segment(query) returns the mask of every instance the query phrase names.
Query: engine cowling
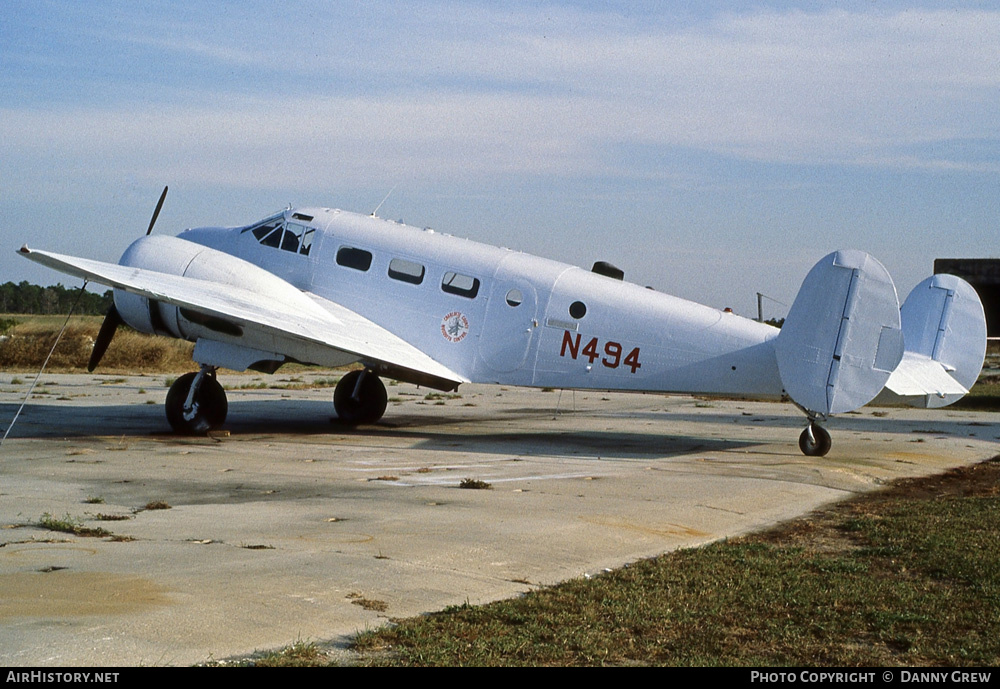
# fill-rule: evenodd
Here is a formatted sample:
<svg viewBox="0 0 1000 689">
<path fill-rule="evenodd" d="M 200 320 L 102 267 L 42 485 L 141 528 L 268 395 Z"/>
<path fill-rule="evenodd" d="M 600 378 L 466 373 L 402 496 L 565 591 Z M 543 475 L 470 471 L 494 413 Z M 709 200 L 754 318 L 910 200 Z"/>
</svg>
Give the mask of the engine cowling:
<svg viewBox="0 0 1000 689">
<path fill-rule="evenodd" d="M 293 304 L 302 298 L 300 291 L 275 275 L 249 262 L 226 253 L 176 237 L 154 235 L 141 238 L 129 246 L 119 261 L 120 265 L 133 267 L 211 282 L 213 289 L 223 289 L 227 286 L 238 287 L 248 291 L 280 298 L 284 295 L 286 303 Z M 124 322 L 141 332 L 171 336 L 192 341 L 209 335 L 212 339 L 238 342 L 243 330 L 238 324 L 221 318 L 209 316 L 115 288 L 114 293 L 115 304 Z"/>
</svg>

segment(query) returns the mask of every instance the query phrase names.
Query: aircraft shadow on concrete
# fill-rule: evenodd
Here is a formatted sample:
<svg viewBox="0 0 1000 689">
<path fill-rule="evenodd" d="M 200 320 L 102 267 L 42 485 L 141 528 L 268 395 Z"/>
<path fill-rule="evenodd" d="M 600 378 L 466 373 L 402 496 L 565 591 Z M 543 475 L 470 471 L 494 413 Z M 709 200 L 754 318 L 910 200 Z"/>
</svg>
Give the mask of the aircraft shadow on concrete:
<svg viewBox="0 0 1000 689">
<path fill-rule="evenodd" d="M 661 458 L 700 452 L 736 450 L 759 445 L 760 441 L 676 432 L 677 425 L 749 425 L 788 429 L 789 449 L 796 449 L 797 433 L 806 423 L 796 415 L 735 414 L 723 412 L 632 412 L 608 414 L 605 430 L 582 429 L 573 424 L 574 412 L 557 412 L 551 407 L 505 410 L 492 417 L 455 413 L 439 406 L 432 414 L 390 413 L 376 425 L 355 427 L 338 423 L 327 401 L 303 400 L 231 402 L 226 427 L 232 440 L 252 441 L 263 436 L 285 436 L 291 439 L 306 439 L 312 436 L 344 436 L 409 442 L 412 448 L 437 451 L 532 456 L 544 455 L 629 458 Z M 160 405 L 111 405 L 73 406 L 33 403 L 25 407 L 9 438 L 79 438 L 99 436 L 155 436 L 173 438 Z M 999 425 L 929 414 L 926 419 L 895 419 L 889 418 L 845 414 L 835 418 L 829 426 L 833 432 L 890 432 L 905 437 L 928 434 L 958 437 L 996 437 Z M 615 429 L 615 416 L 656 422 L 643 433 Z M 519 420 L 553 424 L 549 429 L 497 428 Z M 0 413 L 9 422 L 17 411 L 18 404 L 0 404 Z M 578 415 L 591 420 L 602 413 L 589 410 Z"/>
</svg>

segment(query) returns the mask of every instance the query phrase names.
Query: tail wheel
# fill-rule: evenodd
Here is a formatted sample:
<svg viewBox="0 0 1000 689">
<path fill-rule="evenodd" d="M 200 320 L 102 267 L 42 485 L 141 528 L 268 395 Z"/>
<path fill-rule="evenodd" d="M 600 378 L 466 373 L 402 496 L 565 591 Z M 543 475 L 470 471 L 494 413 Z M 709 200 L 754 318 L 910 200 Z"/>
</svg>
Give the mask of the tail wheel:
<svg viewBox="0 0 1000 689">
<path fill-rule="evenodd" d="M 801 434 L 799 440 L 799 447 L 803 454 L 807 456 L 825 456 L 830 450 L 832 446 L 832 440 L 830 434 L 823 427 L 811 422 L 807 428 Z"/>
<path fill-rule="evenodd" d="M 225 422 L 228 410 L 228 404 L 225 392 L 215 377 L 214 372 L 201 374 L 192 372 L 179 377 L 171 386 L 167 394 L 165 408 L 168 421 L 175 432 L 189 435 L 206 433 L 219 427 Z M 199 374 L 203 376 L 189 408 L 185 408 L 191 388 Z"/>
<path fill-rule="evenodd" d="M 349 425 L 370 424 L 377 422 L 384 414 L 387 404 L 387 393 L 384 385 L 376 374 L 366 371 L 351 371 L 340 380 L 334 392 L 334 407 L 340 421 Z"/>
</svg>

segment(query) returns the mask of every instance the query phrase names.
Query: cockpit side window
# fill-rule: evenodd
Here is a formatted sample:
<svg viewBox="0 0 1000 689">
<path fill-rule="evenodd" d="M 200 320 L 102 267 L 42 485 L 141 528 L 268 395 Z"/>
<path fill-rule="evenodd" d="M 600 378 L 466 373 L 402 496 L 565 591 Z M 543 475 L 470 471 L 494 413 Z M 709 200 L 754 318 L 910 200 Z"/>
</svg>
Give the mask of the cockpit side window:
<svg viewBox="0 0 1000 689">
<path fill-rule="evenodd" d="M 281 249 L 285 251 L 289 251 L 294 253 L 298 251 L 299 243 L 299 237 L 290 226 L 286 226 L 281 245 Z"/>
<path fill-rule="evenodd" d="M 295 253 L 299 252 L 301 238 L 307 230 L 306 226 L 290 222 L 286 224 L 284 236 L 281 245 L 281 249 Z"/>
<path fill-rule="evenodd" d="M 315 236 L 315 229 L 311 228 L 306 228 L 302 235 L 299 253 L 302 255 L 308 256 Z"/>
</svg>

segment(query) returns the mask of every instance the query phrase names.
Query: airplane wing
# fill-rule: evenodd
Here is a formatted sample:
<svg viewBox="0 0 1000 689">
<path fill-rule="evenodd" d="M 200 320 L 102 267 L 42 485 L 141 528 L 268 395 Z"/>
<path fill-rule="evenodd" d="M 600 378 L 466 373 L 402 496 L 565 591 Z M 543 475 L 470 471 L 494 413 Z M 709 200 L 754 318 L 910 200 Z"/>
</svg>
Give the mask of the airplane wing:
<svg viewBox="0 0 1000 689">
<path fill-rule="evenodd" d="M 25 245 L 19 252 L 33 261 L 71 275 L 204 315 L 226 325 L 211 342 L 220 342 L 231 351 L 240 348 L 282 354 L 296 361 L 316 363 L 363 361 L 387 374 L 443 390 L 450 390 L 469 380 L 442 365 L 409 343 L 373 322 L 334 302 L 301 292 L 276 276 L 268 274 L 283 287 L 280 294 L 264 294 L 229 284 L 30 249 Z"/>
</svg>

